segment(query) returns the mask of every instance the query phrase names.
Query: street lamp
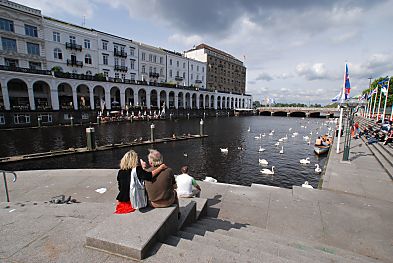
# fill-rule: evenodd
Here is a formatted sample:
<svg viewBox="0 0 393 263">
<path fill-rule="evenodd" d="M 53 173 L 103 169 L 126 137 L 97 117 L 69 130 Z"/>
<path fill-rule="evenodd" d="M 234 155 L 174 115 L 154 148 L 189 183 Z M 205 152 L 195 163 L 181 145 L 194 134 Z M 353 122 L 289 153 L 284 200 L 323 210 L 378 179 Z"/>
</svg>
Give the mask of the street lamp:
<svg viewBox="0 0 393 263">
<path fill-rule="evenodd" d="M 367 103 L 357 100 L 359 99 L 350 99 L 340 103 L 340 107 L 348 110 L 347 120 L 346 127 L 346 131 L 344 141 L 344 146 L 343 161 L 349 161 L 349 155 L 351 139 L 351 135 L 350 130 L 353 125 L 353 121 L 354 115 L 359 109 L 360 107 L 364 107 Z"/>
</svg>

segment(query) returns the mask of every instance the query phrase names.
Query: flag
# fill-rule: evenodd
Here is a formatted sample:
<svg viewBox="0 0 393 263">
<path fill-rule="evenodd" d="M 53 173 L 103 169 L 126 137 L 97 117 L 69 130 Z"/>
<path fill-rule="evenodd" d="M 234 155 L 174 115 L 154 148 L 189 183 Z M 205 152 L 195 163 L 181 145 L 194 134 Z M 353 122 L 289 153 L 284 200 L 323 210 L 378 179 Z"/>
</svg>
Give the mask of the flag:
<svg viewBox="0 0 393 263">
<path fill-rule="evenodd" d="M 348 70 L 348 66 L 346 63 L 345 76 L 345 84 L 344 82 L 345 88 L 345 100 L 349 98 L 350 90 L 350 83 Z"/>
<path fill-rule="evenodd" d="M 373 91 L 370 91 L 367 96 L 368 101 L 370 98 L 372 98 L 373 93 L 374 95 Z"/>
<path fill-rule="evenodd" d="M 334 102 L 338 101 L 341 97 L 341 92 L 339 93 L 333 98 L 332 97 L 332 102 Z"/>
<path fill-rule="evenodd" d="M 385 94 L 386 95 L 388 90 L 387 85 L 383 85 L 381 89 L 381 92 Z"/>
<path fill-rule="evenodd" d="M 379 93 L 378 92 L 378 87 L 376 87 L 372 92 L 372 94 L 371 95 Z"/>
<path fill-rule="evenodd" d="M 387 76 L 386 78 L 382 80 L 379 82 L 377 83 L 379 84 L 383 84 L 389 81 L 389 79 Z"/>
</svg>

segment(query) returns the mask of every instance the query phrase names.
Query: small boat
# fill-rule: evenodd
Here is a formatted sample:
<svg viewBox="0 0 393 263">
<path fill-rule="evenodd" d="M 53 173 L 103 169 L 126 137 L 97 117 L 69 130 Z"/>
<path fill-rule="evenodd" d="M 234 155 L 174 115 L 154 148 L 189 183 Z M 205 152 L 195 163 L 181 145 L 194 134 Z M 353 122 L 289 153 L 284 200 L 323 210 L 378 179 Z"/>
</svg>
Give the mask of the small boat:
<svg viewBox="0 0 393 263">
<path fill-rule="evenodd" d="M 318 155 L 320 155 L 328 153 L 328 152 L 330 148 L 330 146 L 316 145 L 314 147 L 314 152 Z"/>
</svg>

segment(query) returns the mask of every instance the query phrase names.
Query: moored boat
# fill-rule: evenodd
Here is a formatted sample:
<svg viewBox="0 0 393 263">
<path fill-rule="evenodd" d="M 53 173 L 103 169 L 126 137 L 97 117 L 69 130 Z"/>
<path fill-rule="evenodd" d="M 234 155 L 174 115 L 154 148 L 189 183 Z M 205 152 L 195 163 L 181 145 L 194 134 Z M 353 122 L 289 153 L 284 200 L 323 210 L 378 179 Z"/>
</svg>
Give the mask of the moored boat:
<svg viewBox="0 0 393 263">
<path fill-rule="evenodd" d="M 314 152 L 318 155 L 324 154 L 328 153 L 328 152 L 330 148 L 330 146 L 316 145 L 314 145 Z"/>
</svg>

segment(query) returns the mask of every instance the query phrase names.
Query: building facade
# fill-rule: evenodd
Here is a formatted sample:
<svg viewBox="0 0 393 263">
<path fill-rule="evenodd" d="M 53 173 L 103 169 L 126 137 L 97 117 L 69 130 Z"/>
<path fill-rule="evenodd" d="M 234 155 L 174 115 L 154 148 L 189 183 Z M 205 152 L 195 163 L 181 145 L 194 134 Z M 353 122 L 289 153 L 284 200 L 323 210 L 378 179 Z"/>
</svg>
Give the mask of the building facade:
<svg viewBox="0 0 393 263">
<path fill-rule="evenodd" d="M 245 93 L 246 77 L 246 68 L 240 60 L 229 54 L 205 44 L 201 44 L 190 50 L 185 53 L 186 56 L 206 63 L 207 65 L 207 71 L 206 75 L 207 81 L 207 89 L 212 91 L 216 90 L 222 92 L 230 92 L 243 94 Z"/>
</svg>

